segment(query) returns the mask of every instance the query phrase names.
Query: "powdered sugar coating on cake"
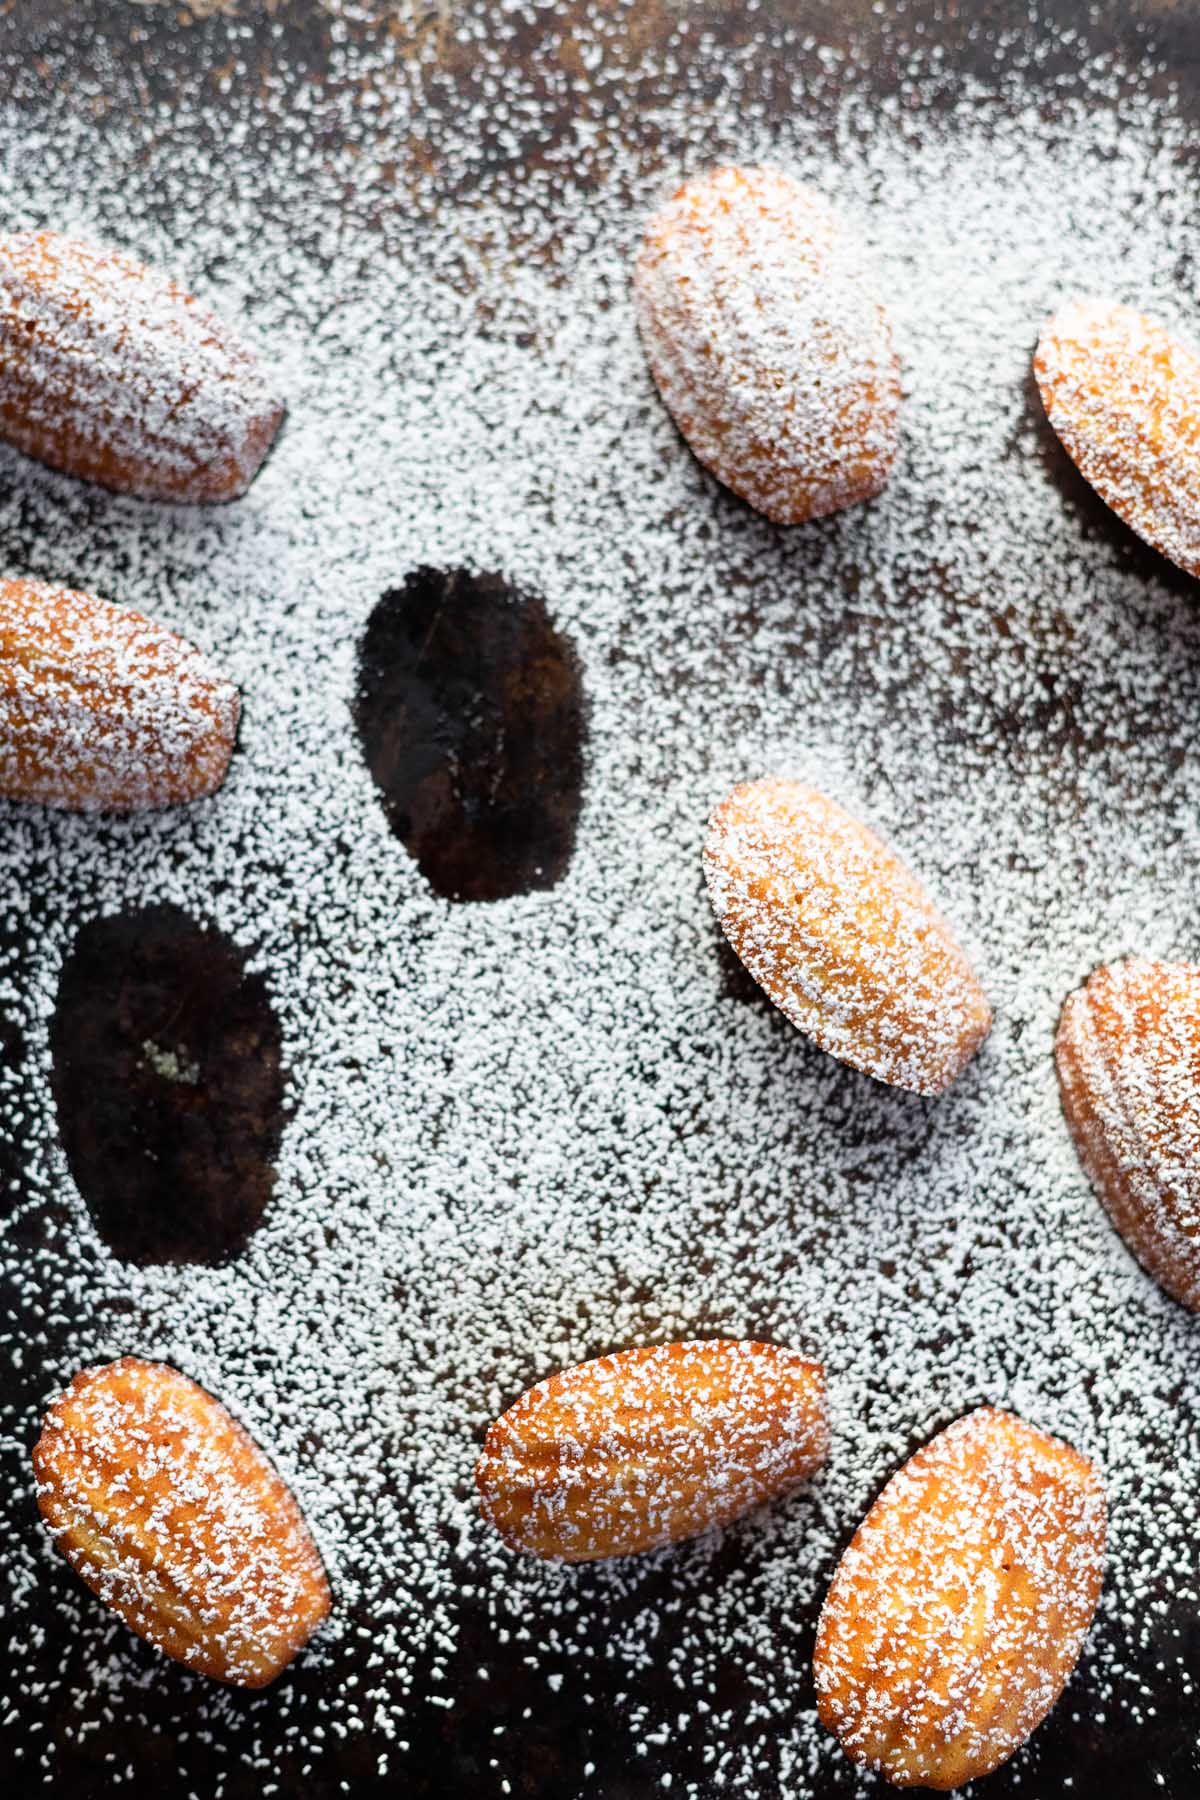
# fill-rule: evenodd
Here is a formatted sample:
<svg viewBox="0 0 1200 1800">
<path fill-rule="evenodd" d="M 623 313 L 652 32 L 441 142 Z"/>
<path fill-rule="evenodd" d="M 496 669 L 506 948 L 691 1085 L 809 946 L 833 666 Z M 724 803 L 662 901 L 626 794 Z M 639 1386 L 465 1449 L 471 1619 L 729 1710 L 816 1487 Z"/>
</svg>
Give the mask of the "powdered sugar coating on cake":
<svg viewBox="0 0 1200 1800">
<path fill-rule="evenodd" d="M 786 524 L 819 517 L 878 493 L 889 475 L 898 447 L 899 376 L 888 318 L 865 284 L 858 249 L 835 213 L 819 195 L 775 169 L 728 166 L 687 183 L 648 221 L 635 273 L 637 317 L 650 364 L 664 401 L 695 454 L 725 483 L 770 519 Z"/>
<path fill-rule="evenodd" d="M 947 1789 L 996 1768 L 1034 1730 L 1055 1703 L 1074 1666 L 1097 1603 L 1103 1576 L 1106 1512 L 1103 1485 L 1087 1458 L 1008 1413 L 987 1406 L 955 1422 L 914 1455 L 887 1483 L 840 1560 L 819 1621 L 814 1661 L 819 1713 L 850 1755 L 897 1783 Z"/>
<path fill-rule="evenodd" d="M 1057 1033 L 1056 1054 L 1064 1108 L 1085 1170 L 1118 1231 L 1141 1262 L 1175 1298 L 1193 1311 L 1200 1310 L 1200 966 L 1133 959 L 1099 969 L 1065 1002 Z"/>
<path fill-rule="evenodd" d="M 20 232 L 0 239 L 0 437 L 56 469 L 144 499 L 185 502 L 224 502 L 244 493 L 271 445 L 283 417 L 283 406 L 262 368 L 225 323 L 169 277 L 121 253 L 54 232 Z"/>
<path fill-rule="evenodd" d="M 1132 308 L 1101 300 L 1077 299 L 1064 306 L 1045 326 L 1038 343 L 1035 370 L 1047 416 L 1078 469 L 1123 520 L 1157 550 L 1193 574 L 1200 574 L 1200 356 L 1159 324 Z"/>
<path fill-rule="evenodd" d="M 513 1548 L 575 1562 L 648 1550 L 728 1523 L 812 1474 L 828 1452 L 822 1365 L 784 1348 L 745 1340 L 710 1340 L 652 1346 L 601 1357 L 556 1374 L 529 1390 L 490 1428 L 476 1471 L 484 1515 Z"/>
<path fill-rule="evenodd" d="M 722 928 L 743 963 L 783 1012 L 824 1049 L 880 1080 L 927 1095 L 941 1092 L 959 1075 L 991 1027 L 991 1012 L 971 966 L 916 876 L 873 833 L 819 791 L 794 781 L 771 779 L 739 785 L 715 810 L 704 849 L 704 870 L 710 898 Z"/>
<path fill-rule="evenodd" d="M 259 1447 L 218 1401 L 174 1369 L 130 1357 L 80 1373 L 47 1413 L 33 1457 L 39 1508 L 61 1551 L 90 1587 L 135 1631 L 174 1659 L 221 1681 L 248 1687 L 264 1687 L 289 1663 L 329 1611 L 330 1597 L 322 1563 L 296 1502 Z"/>
<path fill-rule="evenodd" d="M 0 796 L 73 810 L 128 812 L 171 805 L 209 795 L 224 779 L 234 747 L 240 711 L 239 693 L 201 650 L 139 613 L 88 594 L 45 583 L 12 579 L 0 582 Z"/>
</svg>

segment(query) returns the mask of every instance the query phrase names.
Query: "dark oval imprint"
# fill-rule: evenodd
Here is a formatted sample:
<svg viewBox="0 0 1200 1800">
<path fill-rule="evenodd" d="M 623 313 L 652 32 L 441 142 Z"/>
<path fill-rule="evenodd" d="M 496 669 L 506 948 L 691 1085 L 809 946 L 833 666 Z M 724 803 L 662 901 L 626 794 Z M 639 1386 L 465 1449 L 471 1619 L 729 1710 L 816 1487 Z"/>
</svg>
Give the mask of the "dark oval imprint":
<svg viewBox="0 0 1200 1800">
<path fill-rule="evenodd" d="M 222 1263 L 239 1254 L 260 1221 L 273 1190 L 284 1100 L 281 1031 L 262 976 L 246 971 L 244 952 L 220 931 L 199 924 L 177 907 L 162 905 L 85 924 L 63 965 L 50 1035 L 53 1092 L 68 1166 L 100 1234 L 116 1256 L 131 1263 Z"/>
<path fill-rule="evenodd" d="M 354 716 L 364 753 L 390 824 L 437 893 L 450 900 L 487 901 L 552 886 L 563 876 L 572 854 L 582 793 L 585 710 L 578 658 L 569 640 L 555 629 L 540 598 L 516 591 L 499 575 L 419 568 L 381 598 L 370 616 L 360 645 Z"/>
</svg>

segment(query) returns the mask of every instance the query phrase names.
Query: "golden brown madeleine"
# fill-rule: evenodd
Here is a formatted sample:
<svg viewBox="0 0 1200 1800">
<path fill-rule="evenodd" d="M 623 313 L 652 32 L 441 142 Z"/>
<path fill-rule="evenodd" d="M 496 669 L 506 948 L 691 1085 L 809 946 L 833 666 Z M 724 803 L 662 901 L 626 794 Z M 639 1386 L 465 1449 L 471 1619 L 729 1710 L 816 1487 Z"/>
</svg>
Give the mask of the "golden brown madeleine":
<svg viewBox="0 0 1200 1800">
<path fill-rule="evenodd" d="M 727 1523 L 811 1475 L 826 1458 L 828 1444 L 823 1367 L 792 1351 L 752 1341 L 714 1340 L 636 1349 L 595 1359 L 554 1375 L 526 1392 L 490 1429 L 475 1472 L 483 1514 L 513 1549 L 574 1562 L 630 1554 L 674 1542 Z"/>
<path fill-rule="evenodd" d="M 1104 1490 L 1094 1466 L 1074 1449 L 1003 1411 L 985 1407 L 954 1423 L 913 1456 L 883 1489 L 839 1563 L 819 1621 L 814 1660 L 819 1717 L 851 1757 L 898 1785 L 950 1789 L 996 1768 L 1025 1740 L 1055 1704 L 1076 1663 L 1102 1584 L 1106 1521 Z"/>
<path fill-rule="evenodd" d="M 648 220 L 634 277 L 637 317 L 651 370 L 666 405 L 696 456 L 723 482 L 771 520 L 788 525 L 827 514 L 877 494 L 891 473 L 898 447 L 899 372 L 887 317 L 864 283 L 856 245 L 823 198 L 776 170 L 730 166 L 690 180 Z"/>
<path fill-rule="evenodd" d="M 1096 300 L 1076 300 L 1063 307 L 1043 328 L 1035 358 L 1035 373 L 1048 420 L 1082 474 L 1120 518 L 1158 551 L 1193 574 L 1200 574 L 1200 357 L 1152 320 L 1130 308 Z"/>
<path fill-rule="evenodd" d="M 0 238 L 0 437 L 56 469 L 144 499 L 214 503 L 235 498 L 249 486 L 276 434 L 285 410 L 268 377 L 226 324 L 169 278 L 130 257 L 52 232 L 23 232 Z"/>
<path fill-rule="evenodd" d="M 27 580 L 0 580 L 0 796 L 74 810 L 127 812 L 176 804 L 213 793 L 225 778 L 236 738 L 240 707 L 237 690 L 198 648 L 140 614 L 85 593 Z"/>
<path fill-rule="evenodd" d="M 166 1366 L 128 1358 L 80 1373 L 47 1412 L 33 1458 L 39 1508 L 62 1553 L 85 1582 L 130 1628 L 172 1658 L 213 1679 L 250 1688 L 266 1686 L 284 1670 L 329 1612 L 330 1596 L 322 1562 L 296 1502 L 261 1450 L 219 1402 L 186 1377 Z"/>
<path fill-rule="evenodd" d="M 875 835 L 829 798 L 798 782 L 775 778 L 741 784 L 716 808 L 704 850 L 704 873 L 716 916 L 736 954 L 778 1007 L 823 1049 L 881 1081 L 926 1095 L 938 1094 L 959 1075 L 991 1027 L 991 1011 L 975 975 L 944 920 L 917 879 Z"/>
<path fill-rule="evenodd" d="M 1200 967 L 1135 959 L 1098 969 L 1064 1004 L 1057 1035 L 1056 1054 L 1064 1111 L 1084 1168 L 1116 1228 L 1142 1264 L 1172 1296 L 1194 1311 L 1200 1309 Z"/>
</svg>

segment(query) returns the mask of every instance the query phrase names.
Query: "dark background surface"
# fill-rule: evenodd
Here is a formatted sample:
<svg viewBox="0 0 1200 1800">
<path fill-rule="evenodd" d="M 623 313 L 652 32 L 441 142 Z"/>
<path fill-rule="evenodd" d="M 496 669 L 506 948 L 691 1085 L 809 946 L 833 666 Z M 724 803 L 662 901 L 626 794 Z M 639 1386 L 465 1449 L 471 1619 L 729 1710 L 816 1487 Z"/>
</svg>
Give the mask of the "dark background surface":
<svg viewBox="0 0 1200 1800">
<path fill-rule="evenodd" d="M 379 9 L 380 19 L 337 22 L 316 5 L 244 6 L 228 16 L 202 17 L 177 8 L 41 1 L 8 6 L 0 20 L 0 71 L 17 105 L 36 111 L 47 84 L 75 86 L 94 114 L 100 155 L 107 118 L 144 113 L 149 131 L 186 94 L 185 130 L 221 133 L 225 108 L 251 108 L 257 80 L 276 97 L 259 119 L 267 131 L 288 89 L 317 91 L 314 131 L 332 153 L 337 147 L 338 36 L 348 29 L 391 44 L 393 79 L 403 81 L 407 55 L 433 56 L 442 73 L 428 85 L 431 110 L 427 144 L 397 146 L 393 178 L 377 190 L 381 237 L 403 225 L 405 155 L 437 158 L 438 108 L 449 121 L 478 95 L 469 47 L 457 44 L 436 9 Z M 679 1737 L 660 1755 L 633 1755 L 628 1696 L 602 1650 L 614 1625 L 611 1593 L 590 1589 L 585 1574 L 577 1591 L 595 1653 L 562 1655 L 560 1688 L 549 1706 L 546 1658 L 527 1668 L 517 1647 L 497 1647 L 486 1616 L 464 1605 L 454 1665 L 437 1685 L 456 1694 L 454 1711 L 418 1702 L 408 1727 L 409 1751 L 384 1778 L 376 1774 L 378 1746 L 368 1734 L 331 1748 L 319 1765 L 289 1747 L 286 1708 L 269 1759 L 283 1773 L 281 1792 L 315 1797 L 400 1792 L 422 1800 L 506 1792 L 536 1800 L 569 1800 L 584 1793 L 612 1800 L 645 1800 L 664 1794 L 663 1774 L 703 1786 L 704 1766 Z M 1117 50 L 1150 88 L 1178 81 L 1183 105 L 1200 113 L 1200 8 L 1106 3 L 1086 10 L 1070 0 L 1043 7 L 1041 27 L 1030 26 L 1025 0 L 993 5 L 912 5 L 898 23 L 861 1 L 777 0 L 754 16 L 738 5 L 700 5 L 690 10 L 731 46 L 752 42 L 771 22 L 787 21 L 834 45 L 854 41 L 866 55 L 880 98 L 903 87 L 906 39 L 937 34 L 951 72 L 994 73 L 1002 35 L 1074 25 L 1096 51 Z M 83 1650 L 65 1634 L 61 1611 L 47 1605 L 41 1642 L 23 1640 L 16 1650 L 27 1692 L 42 1670 L 64 1676 L 51 1711 L 0 1719 L 0 1789 L 12 1796 L 44 1791 L 40 1744 L 53 1740 L 53 1792 L 72 1800 L 114 1792 L 135 1796 L 181 1790 L 175 1771 L 184 1758 L 197 1796 L 258 1796 L 264 1779 L 249 1768 L 230 1774 L 222 1752 L 197 1740 L 184 1749 L 171 1734 L 187 1704 L 188 1678 L 139 1643 L 121 1646 L 147 1670 L 138 1712 L 100 1720 L 84 1733 L 72 1711 L 70 1667 Z M 1030 1749 L 978 1791 L 1041 1800 L 1065 1794 L 1187 1799 L 1200 1793 L 1194 1678 L 1200 1671 L 1200 1630 L 1189 1602 L 1167 1606 L 1144 1670 L 1153 1706 L 1141 1724 L 1107 1703 L 1087 1662 Z M 541 15 L 511 47 L 527 68 L 572 66 L 572 23 L 597 11 L 566 5 Z M 1163 578 L 1163 565 L 1121 527 L 1082 483 L 1047 433 L 1044 445 L 1067 497 L 1092 528 L 1120 537 L 1130 558 Z M 678 8 L 644 0 L 613 28 L 611 74 L 620 83 L 624 52 L 673 31 Z M 460 198 L 511 164 L 511 151 L 498 139 L 492 164 L 486 153 L 464 167 L 448 158 L 438 174 L 443 193 Z M 284 1680 L 294 1689 L 342 1681 L 355 1669 L 350 1638 L 330 1668 L 299 1668 Z M 818 1793 L 849 1793 L 858 1783 L 832 1744 Z M 5 1371 L 18 1413 L 42 1387 L 37 1370 Z M 724 1671 L 722 1703 L 735 1706 L 747 1683 L 740 1668 Z M 637 85 L 622 96 L 622 129 L 637 133 Z M 245 66 L 231 99 L 216 76 L 234 62 Z M 115 1790 L 109 1774 L 113 1754 L 137 1776 Z M 740 1554 L 732 1540 L 713 1561 L 704 1579 L 720 1582 L 723 1557 Z M 27 1760 L 9 1763 L 4 1742 L 26 1746 Z M 773 74 L 765 60 L 761 88 L 769 108 Z M 29 547 L 10 542 L 5 555 L 28 562 Z M 1042 77 L 1052 82 L 1060 52 L 1046 57 Z M 37 1531 L 31 1503 L 18 1528 Z M 19 1035 L 12 1029 L 8 1049 L 19 1058 Z M 36 929 L 36 895 L 24 929 Z M 674 1690 L 662 1680 L 663 1707 Z M 529 169 L 542 152 L 530 144 Z"/>
</svg>

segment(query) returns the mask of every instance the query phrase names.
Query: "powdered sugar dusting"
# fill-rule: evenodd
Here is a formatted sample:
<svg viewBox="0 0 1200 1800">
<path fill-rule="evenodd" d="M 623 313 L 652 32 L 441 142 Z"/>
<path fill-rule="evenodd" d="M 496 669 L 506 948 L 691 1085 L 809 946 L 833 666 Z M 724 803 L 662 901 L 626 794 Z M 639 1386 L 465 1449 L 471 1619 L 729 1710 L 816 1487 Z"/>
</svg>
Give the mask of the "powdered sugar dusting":
<svg viewBox="0 0 1200 1800">
<path fill-rule="evenodd" d="M 175 36 L 167 14 L 138 11 L 142 43 L 46 33 L 8 53 L 0 195 L 15 228 L 50 223 L 167 268 L 271 353 L 290 403 L 274 453 L 236 506 L 180 515 L 80 486 L 8 451 L 0 455 L 0 521 L 10 570 L 113 595 L 204 646 L 245 695 L 240 743 L 221 793 L 200 806 L 121 822 L 7 810 L 2 998 L 5 1322 L 6 1735 L 30 1791 L 83 1769 L 117 1795 L 165 1768 L 206 1800 L 335 1783 L 553 1791 L 769 1800 L 854 1786 L 850 1764 L 817 1722 L 809 1672 L 814 1618 L 849 1531 L 911 1448 L 981 1401 L 1000 1402 L 1094 1458 L 1111 1495 L 1110 1566 L 1095 1632 L 1063 1701 L 992 1789 L 1063 1767 L 1194 1786 L 1186 1744 L 1200 1467 L 1195 1324 L 1131 1260 L 1090 1191 L 1062 1117 L 1051 1050 L 1061 1001 L 1102 960 L 1195 955 L 1200 627 L 1193 584 L 1139 546 L 1081 481 L 1043 421 L 1029 378 L 1037 331 L 1065 293 L 1110 292 L 1177 330 L 1192 307 L 1194 107 L 1135 46 L 1124 64 L 1046 21 L 988 41 L 911 9 L 882 45 L 868 19 L 840 47 L 750 13 L 466 6 L 442 38 L 332 23 L 320 41 L 216 21 Z M 904 371 L 903 454 L 879 498 L 820 523 L 779 532 L 715 484 L 682 444 L 648 373 L 629 291 L 643 220 L 680 179 L 724 161 L 779 167 L 824 194 L 867 243 Z M 271 1204 L 244 1255 L 224 1268 L 127 1267 L 106 1253 L 70 1183 L 51 1102 L 48 1020 L 78 921 L 162 901 L 218 926 L 252 957 L 279 1013 L 291 1104 Z M 130 1351 L 172 1363 L 230 1404 L 296 1492 L 328 1564 L 336 1604 L 322 1638 L 264 1695 L 233 1696 L 152 1657 L 87 1594 L 35 1530 L 27 1460 L 44 1406 L 78 1368 Z M 535 595 L 578 649 L 590 710 L 585 795 L 569 869 L 554 888 L 475 906 L 434 897 L 385 820 L 351 725 L 358 636 L 377 601 L 416 567 L 490 569 Z M 594 1354 L 708 1334 L 783 1343 L 827 1365 L 832 1447 L 814 1481 L 724 1535 L 592 1570 L 514 1559 L 479 1515 L 471 1473 L 488 1425 L 532 1383 Z M 815 784 L 898 847 L 946 911 L 997 1013 L 994 1032 L 951 1091 L 932 1103 L 874 1085 L 816 1049 L 728 968 L 701 882 L 704 821 L 737 780 L 766 769 Z"/>
</svg>

